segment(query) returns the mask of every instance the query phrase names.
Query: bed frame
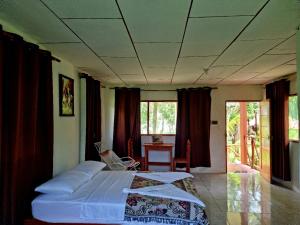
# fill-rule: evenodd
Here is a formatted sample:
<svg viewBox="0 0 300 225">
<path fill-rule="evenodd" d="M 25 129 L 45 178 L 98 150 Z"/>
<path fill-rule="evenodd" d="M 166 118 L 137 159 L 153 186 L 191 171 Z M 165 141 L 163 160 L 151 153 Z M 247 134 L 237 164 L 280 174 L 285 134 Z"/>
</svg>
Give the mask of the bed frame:
<svg viewBox="0 0 300 225">
<path fill-rule="evenodd" d="M 24 221 L 24 225 L 120 225 L 118 224 L 92 224 L 88 223 L 90 224 L 74 223 L 51 223 L 45 222 L 35 219 L 31 218 L 33 219 L 25 219 Z"/>
</svg>

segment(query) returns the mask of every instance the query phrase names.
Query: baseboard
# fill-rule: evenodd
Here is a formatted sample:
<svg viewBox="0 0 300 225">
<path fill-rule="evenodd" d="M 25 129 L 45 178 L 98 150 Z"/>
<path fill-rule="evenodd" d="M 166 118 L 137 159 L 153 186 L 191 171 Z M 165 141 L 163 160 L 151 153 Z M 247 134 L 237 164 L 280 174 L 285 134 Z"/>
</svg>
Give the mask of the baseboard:
<svg viewBox="0 0 300 225">
<path fill-rule="evenodd" d="M 292 187 L 292 191 L 293 190 L 298 193 L 300 193 L 300 189 L 297 187 L 293 185 Z"/>
</svg>

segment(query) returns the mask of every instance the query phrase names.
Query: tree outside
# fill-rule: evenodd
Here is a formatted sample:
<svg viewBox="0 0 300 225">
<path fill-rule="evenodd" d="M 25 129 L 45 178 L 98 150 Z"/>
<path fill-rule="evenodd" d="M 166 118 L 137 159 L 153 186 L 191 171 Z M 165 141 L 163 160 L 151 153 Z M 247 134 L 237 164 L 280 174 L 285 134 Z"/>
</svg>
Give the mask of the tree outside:
<svg viewBox="0 0 300 225">
<path fill-rule="evenodd" d="M 290 96 L 289 99 L 289 139 L 292 140 L 299 140 L 299 128 L 298 111 L 298 96 Z"/>
<path fill-rule="evenodd" d="M 231 163 L 240 163 L 241 161 L 240 130 L 240 102 L 227 102 L 226 105 L 227 142 L 228 162 Z M 249 102 L 246 104 L 247 116 L 247 132 L 246 136 L 247 140 L 247 152 L 248 164 L 252 166 L 252 148 L 254 153 L 254 160 L 253 164 L 258 166 L 259 164 L 260 145 L 259 136 L 259 102 Z"/>
<path fill-rule="evenodd" d="M 141 109 L 141 130 L 142 134 L 147 134 L 147 126 L 148 112 L 149 114 L 149 134 L 175 134 L 176 132 L 176 128 L 177 106 L 177 102 L 142 102 Z M 149 113 L 148 110 L 148 103 L 149 105 Z"/>
</svg>

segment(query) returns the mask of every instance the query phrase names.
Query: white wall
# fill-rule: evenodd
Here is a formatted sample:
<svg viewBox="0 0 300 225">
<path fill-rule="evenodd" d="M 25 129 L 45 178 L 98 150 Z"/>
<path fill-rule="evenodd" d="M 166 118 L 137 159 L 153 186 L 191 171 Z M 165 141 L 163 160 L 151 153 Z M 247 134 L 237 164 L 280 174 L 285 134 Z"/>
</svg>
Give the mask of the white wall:
<svg viewBox="0 0 300 225">
<path fill-rule="evenodd" d="M 242 85 L 244 86 L 219 86 L 217 90 L 212 90 L 211 120 L 218 121 L 218 125 L 211 125 L 210 147 L 211 153 L 211 168 L 198 168 L 193 170 L 193 172 L 217 173 L 222 172 L 226 172 L 226 150 L 225 148 L 226 144 L 225 136 L 226 130 L 225 123 L 226 119 L 225 112 L 225 101 L 256 100 L 261 100 L 262 98 L 263 87 L 259 85 L 254 85 L 248 86 Z"/>
<path fill-rule="evenodd" d="M 78 164 L 79 160 L 80 132 L 80 117 L 79 104 L 80 100 L 79 89 L 79 84 L 80 80 L 78 75 L 74 67 L 70 64 L 66 62 L 62 61 L 59 63 L 54 61 L 52 65 L 53 73 L 53 104 L 54 112 L 54 140 L 53 173 L 54 175 L 71 168 Z M 63 117 L 59 116 L 59 97 L 58 92 L 59 78 L 59 74 L 62 74 L 74 79 L 74 110 L 75 116 L 69 117 Z"/>
<path fill-rule="evenodd" d="M 263 92 L 263 87 L 259 85 L 252 85 L 250 86 L 220 86 L 216 89 L 212 90 L 212 95 L 211 120 L 219 121 L 217 125 L 212 125 L 211 128 L 210 149 L 211 151 L 211 168 L 197 168 L 192 171 L 197 172 L 215 173 L 226 172 L 226 165 L 225 142 L 225 102 L 229 100 L 261 100 Z M 109 93 L 103 94 L 102 99 L 109 105 L 105 106 L 105 114 L 110 114 L 105 116 L 106 120 L 106 124 L 105 129 L 110 130 L 105 132 L 112 136 L 113 128 L 113 113 L 114 103 L 113 105 L 114 97 L 114 90 L 109 90 Z M 153 92 L 149 91 L 141 91 L 141 100 L 177 100 L 177 95 L 176 91 L 172 92 L 168 91 L 157 91 Z M 142 89 L 174 89 L 174 86 L 152 86 L 150 85 L 146 87 L 144 85 Z M 109 144 L 107 145 L 111 145 L 112 138 L 106 140 Z M 181 88 L 184 86 L 176 86 L 176 88 Z"/>
<path fill-rule="evenodd" d="M 108 87 L 104 88 L 101 88 L 101 104 L 102 108 L 101 112 L 102 120 L 102 136 L 103 148 L 108 149 L 112 149 L 113 137 L 114 116 L 114 111 L 115 95 L 115 91 L 111 89 Z"/>
</svg>

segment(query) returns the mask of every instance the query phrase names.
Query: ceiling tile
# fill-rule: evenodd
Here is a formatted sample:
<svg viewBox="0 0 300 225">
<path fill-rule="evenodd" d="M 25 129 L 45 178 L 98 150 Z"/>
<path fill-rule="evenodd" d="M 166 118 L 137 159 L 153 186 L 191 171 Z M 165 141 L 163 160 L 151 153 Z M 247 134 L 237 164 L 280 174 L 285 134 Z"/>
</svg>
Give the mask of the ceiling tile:
<svg viewBox="0 0 300 225">
<path fill-rule="evenodd" d="M 170 84 L 170 79 L 162 78 L 149 78 L 148 81 L 149 84 Z"/>
<path fill-rule="evenodd" d="M 279 67 L 278 67 L 267 72 L 259 75 L 258 78 L 275 78 L 291 74 L 296 72 L 296 65 L 283 65 Z"/>
<path fill-rule="evenodd" d="M 107 79 L 105 82 L 109 84 L 118 85 L 124 85 L 124 82 L 119 79 L 115 78 L 109 78 L 111 79 Z M 126 81 L 125 84 L 127 84 Z"/>
<path fill-rule="evenodd" d="M 22 33 L 30 35 L 32 39 L 40 43 L 51 42 L 78 42 L 79 40 L 60 20 L 39 1 L 33 0 L 28 0 L 24 1 L 1 1 L 0 8 L 0 19 L 12 25 L 19 31 Z"/>
<path fill-rule="evenodd" d="M 71 0 L 41 0 L 45 3 L 61 18 L 121 18 L 121 17 L 116 4 L 115 1 L 107 0 L 75 0 L 77 1 Z"/>
<path fill-rule="evenodd" d="M 110 76 L 115 77 L 114 73 L 91 51 L 83 44 L 81 43 L 67 43 L 63 44 L 44 44 L 43 46 L 50 50 L 53 54 L 57 56 L 65 59 L 72 63 L 74 66 L 78 67 L 85 68 L 85 71 L 89 70 L 89 73 L 91 73 L 91 75 L 103 76 L 107 75 Z M 93 73 L 90 72 L 93 71 Z"/>
<path fill-rule="evenodd" d="M 158 78 L 165 79 L 169 79 L 169 82 L 171 82 L 171 78 L 173 73 L 173 68 L 163 67 L 144 67 L 144 70 L 148 79 L 153 78 L 157 79 Z"/>
<path fill-rule="evenodd" d="M 238 72 L 226 78 L 225 80 L 230 80 L 228 81 L 233 80 L 247 80 L 254 77 L 258 76 L 261 73 L 253 72 L 248 72 L 244 73 L 242 72 Z"/>
<path fill-rule="evenodd" d="M 185 24 L 187 17 L 190 4 L 190 0 L 183 1 L 181 0 L 150 0 L 120 0 L 118 2 L 132 37 L 135 42 L 178 42 L 182 40 Z"/>
<path fill-rule="evenodd" d="M 219 82 L 218 85 L 239 85 L 245 80 L 223 80 Z"/>
<path fill-rule="evenodd" d="M 71 28 L 75 32 L 100 56 L 120 56 L 118 57 L 126 56 L 124 57 L 132 56 L 136 56 L 131 42 L 125 27 L 122 20 L 116 19 L 67 19 L 63 21 L 65 21 Z"/>
<path fill-rule="evenodd" d="M 275 48 L 269 52 L 267 53 L 274 54 L 287 54 L 296 53 L 296 35 L 294 35 L 294 36 L 290 38 Z"/>
<path fill-rule="evenodd" d="M 213 56 L 209 57 L 191 57 L 179 58 L 176 68 L 175 74 L 174 77 L 181 77 L 185 78 L 188 75 L 193 75 L 193 76 L 202 74 L 204 68 L 208 68 L 208 67 L 211 63 L 216 57 L 217 56 Z"/>
<path fill-rule="evenodd" d="M 214 66 L 216 67 L 211 67 L 208 71 L 208 72 L 203 74 L 200 79 L 223 79 L 231 75 L 241 67 L 239 66 Z"/>
<path fill-rule="evenodd" d="M 242 83 L 245 85 L 248 84 L 265 84 L 269 82 L 270 80 L 270 78 L 261 79 L 259 78 L 255 78 L 248 80 Z"/>
<path fill-rule="evenodd" d="M 118 74 L 136 74 L 144 76 L 142 71 L 139 63 L 137 58 L 119 58 L 103 57 L 103 59 L 113 70 L 115 72 Z"/>
<path fill-rule="evenodd" d="M 296 32 L 296 28 L 300 22 L 300 13 L 299 15 L 300 5 L 294 0 L 271 0 L 267 5 L 262 11 L 247 28 L 239 38 L 245 40 L 249 39 L 253 40 L 254 39 L 268 39 L 285 38 L 289 37 Z"/>
<path fill-rule="evenodd" d="M 131 84 L 147 84 L 147 82 L 144 76 L 142 75 L 120 75 L 121 79 L 125 81 L 126 83 Z"/>
<path fill-rule="evenodd" d="M 146 67 L 156 66 L 169 67 L 174 67 L 175 65 L 179 50 L 181 44 L 177 43 L 136 43 L 135 45 L 140 59 L 143 66 Z"/>
<path fill-rule="evenodd" d="M 296 58 L 296 55 L 294 54 L 290 55 L 264 55 L 248 65 L 239 71 L 239 73 L 250 72 L 257 72 L 261 73 L 266 72 L 274 68 L 275 67 L 285 63 Z"/>
<path fill-rule="evenodd" d="M 209 85 L 215 85 L 221 81 L 221 79 L 201 79 L 197 81 L 196 84 Z"/>
<path fill-rule="evenodd" d="M 191 16 L 194 17 L 220 16 L 251 15 L 255 15 L 257 12 L 263 5 L 266 1 L 267 0 L 252 0 L 248 1 L 242 0 L 221 0 L 223 1 L 217 0 L 194 0 L 191 12 Z"/>
<path fill-rule="evenodd" d="M 229 49 L 228 48 L 223 55 L 218 59 L 214 65 L 245 65 L 249 63 L 251 61 L 264 53 L 283 40 L 278 39 L 280 40 L 266 40 L 244 41 L 237 41 L 232 44 Z"/>
<path fill-rule="evenodd" d="M 239 33 L 252 17 L 230 17 L 222 18 L 216 17 L 218 18 L 193 18 L 189 19 L 185 37 L 181 53 L 181 56 L 200 56 L 219 55 L 227 46 Z"/>
<path fill-rule="evenodd" d="M 184 74 L 186 75 L 178 76 L 174 75 L 172 82 L 172 84 L 193 84 L 195 80 L 196 81 L 199 76 L 200 75 L 192 74 Z"/>
<path fill-rule="evenodd" d="M 288 62 L 287 64 L 290 65 L 297 65 L 297 63 L 296 59 L 293 60 Z"/>
<path fill-rule="evenodd" d="M 166 84 L 170 84 L 171 82 L 173 72 L 173 68 L 163 67 L 144 67 L 144 70 L 149 84 L 160 84 L 158 83 Z"/>
<path fill-rule="evenodd" d="M 112 78 L 118 79 L 117 76 L 111 76 L 103 74 L 99 74 L 98 71 L 95 70 L 88 67 L 77 67 L 78 71 L 84 73 L 88 74 L 96 79 L 104 82 L 105 81 Z"/>
</svg>

